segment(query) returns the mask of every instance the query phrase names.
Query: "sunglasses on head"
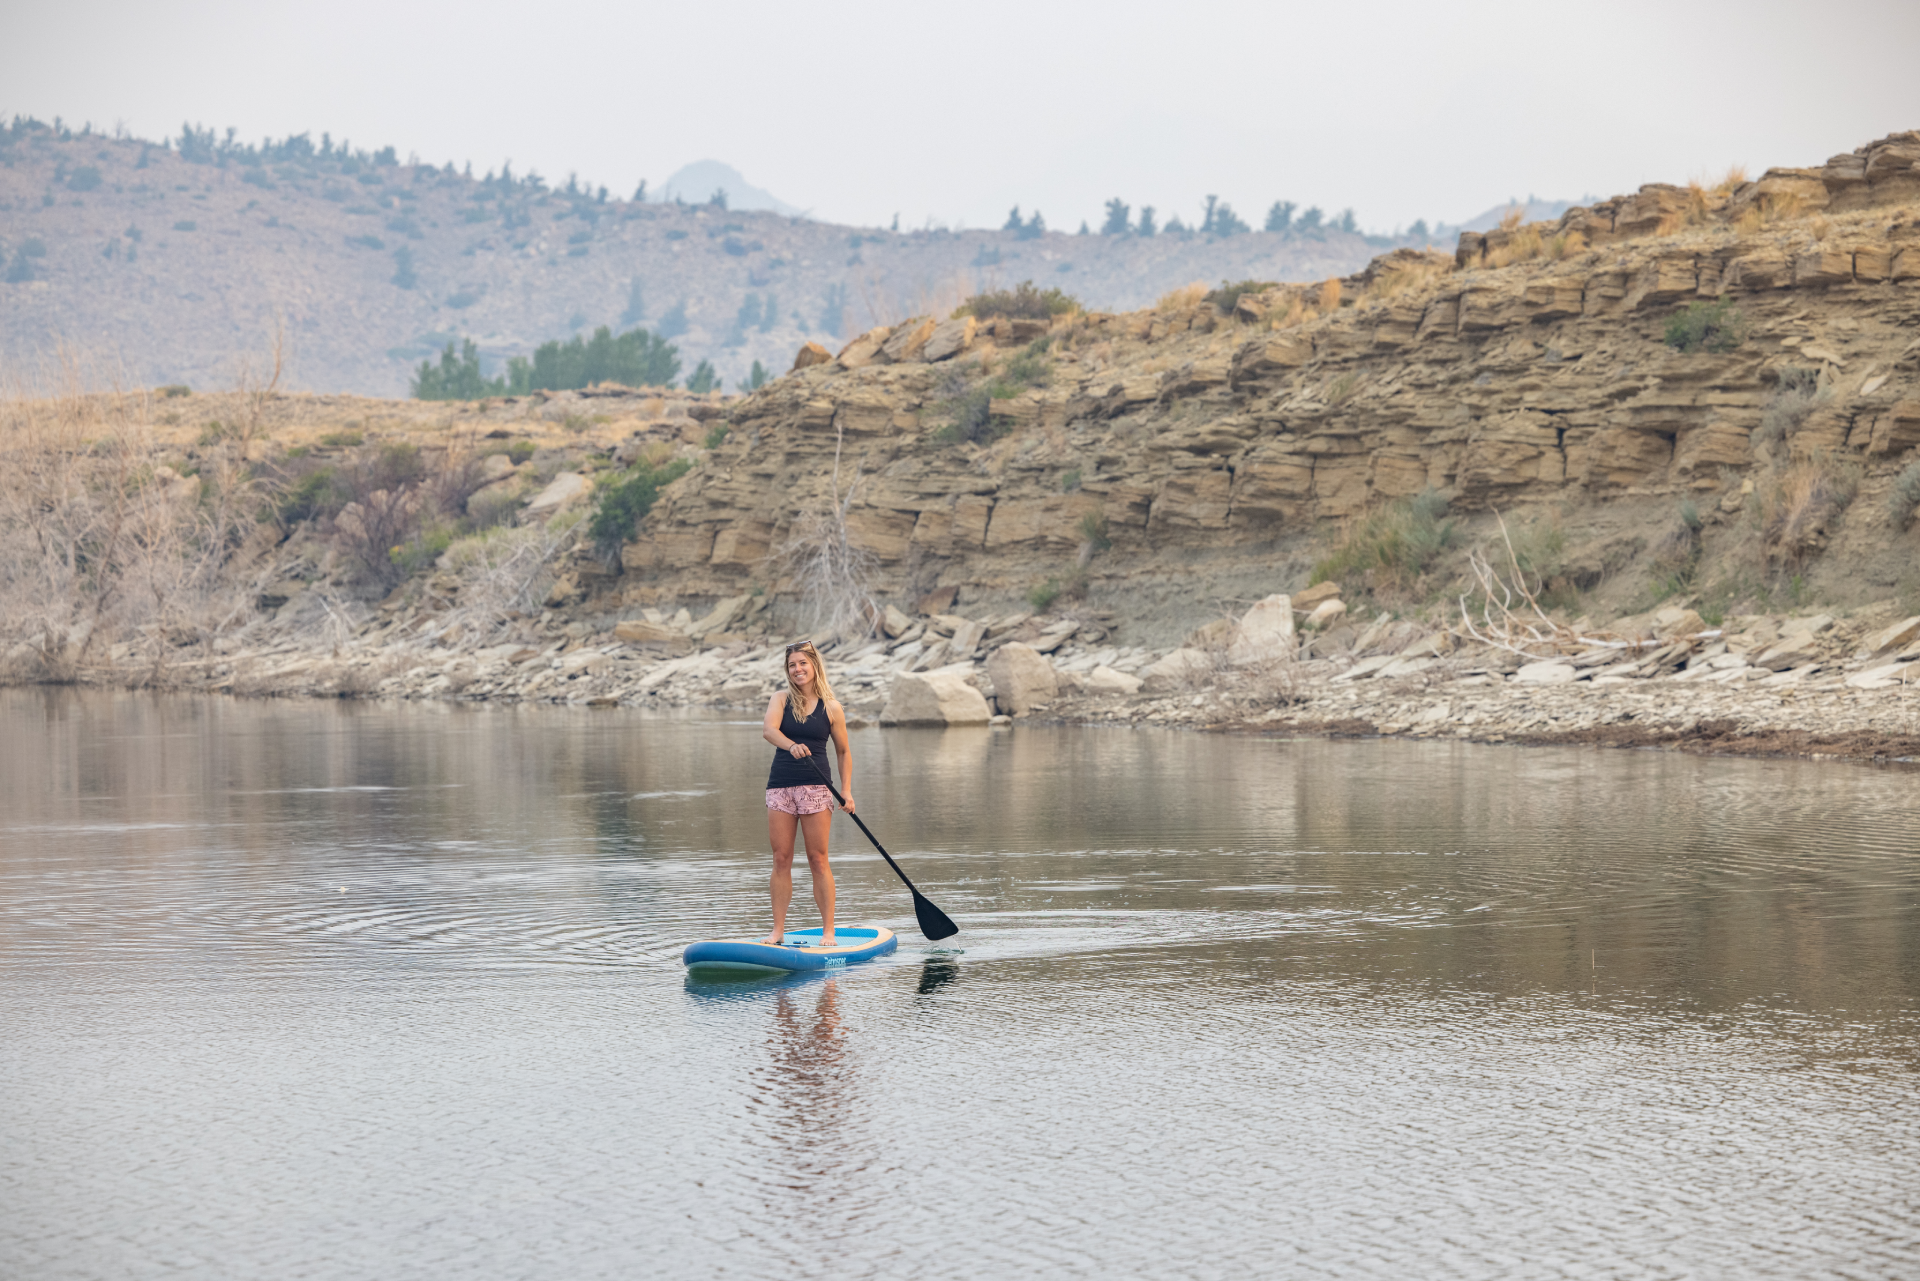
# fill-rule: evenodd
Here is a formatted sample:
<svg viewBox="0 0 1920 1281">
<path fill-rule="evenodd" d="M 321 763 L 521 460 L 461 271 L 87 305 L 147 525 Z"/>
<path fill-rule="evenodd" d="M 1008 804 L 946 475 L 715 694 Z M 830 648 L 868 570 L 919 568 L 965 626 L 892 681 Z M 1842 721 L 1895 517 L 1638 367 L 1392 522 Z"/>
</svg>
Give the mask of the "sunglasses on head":
<svg viewBox="0 0 1920 1281">
<path fill-rule="evenodd" d="M 792 643 L 786 646 L 786 654 L 790 655 L 810 648 L 813 643 L 809 640 L 803 640 L 803 641 Z"/>
</svg>

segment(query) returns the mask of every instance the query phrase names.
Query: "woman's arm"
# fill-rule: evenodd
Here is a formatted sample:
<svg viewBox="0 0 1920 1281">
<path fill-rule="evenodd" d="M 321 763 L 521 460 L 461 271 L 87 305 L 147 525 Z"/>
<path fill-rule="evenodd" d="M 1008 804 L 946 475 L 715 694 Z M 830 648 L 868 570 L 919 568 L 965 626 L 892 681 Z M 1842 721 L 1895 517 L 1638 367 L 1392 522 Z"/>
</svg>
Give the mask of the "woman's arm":
<svg viewBox="0 0 1920 1281">
<path fill-rule="evenodd" d="M 803 759 L 811 754 L 809 749 L 803 744 L 787 739 L 780 728 L 783 717 L 783 711 L 787 696 L 785 692 L 777 692 L 772 698 L 763 719 L 763 738 L 778 749 L 787 751 L 796 759 Z"/>
<path fill-rule="evenodd" d="M 837 701 L 829 700 L 827 704 L 830 726 L 830 734 L 836 751 L 839 767 L 841 788 L 844 799 L 844 809 L 852 813 L 855 808 L 852 780 L 852 762 L 850 746 L 843 708 Z"/>
</svg>

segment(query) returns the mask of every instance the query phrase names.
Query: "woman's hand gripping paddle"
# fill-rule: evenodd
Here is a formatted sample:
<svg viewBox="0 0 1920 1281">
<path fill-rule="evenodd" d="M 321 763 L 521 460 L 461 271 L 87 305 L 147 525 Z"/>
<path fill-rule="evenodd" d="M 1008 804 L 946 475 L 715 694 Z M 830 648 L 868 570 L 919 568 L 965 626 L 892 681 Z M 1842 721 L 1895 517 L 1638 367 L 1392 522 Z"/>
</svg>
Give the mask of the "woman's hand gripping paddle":
<svg viewBox="0 0 1920 1281">
<path fill-rule="evenodd" d="M 938 941 L 956 934 L 959 928 L 942 910 L 921 894 L 856 813 L 848 811 L 849 815 L 911 892 L 917 921 L 924 936 L 930 940 Z M 807 758 L 837 802 L 845 809 L 845 800 L 816 760 L 810 754 Z"/>
</svg>

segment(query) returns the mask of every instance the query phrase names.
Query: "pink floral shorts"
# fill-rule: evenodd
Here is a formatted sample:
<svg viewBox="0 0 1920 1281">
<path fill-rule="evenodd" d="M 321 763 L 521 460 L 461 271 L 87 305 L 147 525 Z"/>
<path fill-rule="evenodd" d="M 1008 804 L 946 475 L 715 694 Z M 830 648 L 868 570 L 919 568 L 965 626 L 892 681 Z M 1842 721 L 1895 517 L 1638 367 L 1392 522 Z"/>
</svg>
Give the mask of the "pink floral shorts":
<svg viewBox="0 0 1920 1281">
<path fill-rule="evenodd" d="M 804 785 L 782 788 L 770 788 L 766 790 L 766 805 L 769 810 L 800 816 L 831 810 L 834 804 L 830 791 L 825 785 Z"/>
</svg>

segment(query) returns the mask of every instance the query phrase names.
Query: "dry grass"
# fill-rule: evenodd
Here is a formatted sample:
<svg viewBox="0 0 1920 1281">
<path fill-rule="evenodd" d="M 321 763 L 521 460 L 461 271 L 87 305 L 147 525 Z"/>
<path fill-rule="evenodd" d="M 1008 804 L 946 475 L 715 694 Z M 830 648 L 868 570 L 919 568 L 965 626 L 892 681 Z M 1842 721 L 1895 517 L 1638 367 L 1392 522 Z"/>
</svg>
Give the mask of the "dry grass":
<svg viewBox="0 0 1920 1281">
<path fill-rule="evenodd" d="M 1331 314 L 1340 306 L 1342 291 L 1340 279 L 1330 278 L 1323 282 L 1320 288 L 1318 302 L 1318 310 L 1323 314 Z"/>
<path fill-rule="evenodd" d="M 1521 226 L 1525 211 L 1524 207 L 1516 205 L 1511 207 L 1502 217 L 1498 225 L 1499 230 L 1507 232 L 1513 232 Z"/>
<path fill-rule="evenodd" d="M 1741 235 L 1754 234 L 1768 227 L 1797 220 L 1806 214 L 1805 199 L 1793 193 L 1773 193 L 1765 196 L 1749 205 L 1733 223 L 1734 230 Z"/>
<path fill-rule="evenodd" d="M 1190 309 L 1199 305 L 1205 298 L 1210 289 L 1203 282 L 1197 282 L 1172 290 L 1162 295 L 1155 304 L 1155 311 L 1176 311 Z"/>
<path fill-rule="evenodd" d="M 1723 175 L 1710 189 L 1715 194 L 1722 196 L 1730 196 L 1748 181 L 1748 170 L 1743 164 L 1730 165 Z"/>
<path fill-rule="evenodd" d="M 1450 266 L 1439 263 L 1422 263 L 1420 264 L 1394 267 L 1381 272 L 1368 290 L 1370 296 L 1384 301 L 1400 294 L 1422 290 L 1450 273 Z"/>
<path fill-rule="evenodd" d="M 1294 327 L 1311 321 L 1318 318 L 1318 311 L 1306 306 L 1303 298 L 1296 292 L 1289 295 L 1288 304 L 1283 313 L 1277 310 L 1269 313 L 1269 326 L 1273 331 Z"/>
</svg>

